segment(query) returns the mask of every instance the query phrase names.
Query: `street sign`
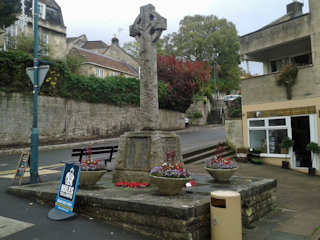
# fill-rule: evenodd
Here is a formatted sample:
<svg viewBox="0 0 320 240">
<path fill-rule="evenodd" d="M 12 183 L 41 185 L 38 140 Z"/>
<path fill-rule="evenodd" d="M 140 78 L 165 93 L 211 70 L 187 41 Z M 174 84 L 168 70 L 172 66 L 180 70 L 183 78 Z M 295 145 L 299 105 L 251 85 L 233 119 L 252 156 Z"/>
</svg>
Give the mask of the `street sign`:
<svg viewBox="0 0 320 240">
<path fill-rule="evenodd" d="M 38 67 L 39 72 L 38 75 L 38 85 L 40 88 L 46 76 L 49 69 L 49 65 L 43 65 Z M 34 67 L 30 67 L 26 69 L 28 75 L 33 85 L 34 85 Z"/>
<path fill-rule="evenodd" d="M 81 170 L 79 166 L 71 164 L 65 164 L 64 170 L 63 170 L 61 178 L 58 192 L 56 198 L 55 206 L 49 211 L 48 216 L 49 219 L 57 221 L 74 219 L 77 215 L 74 211 L 73 213 L 74 204 Z"/>
</svg>

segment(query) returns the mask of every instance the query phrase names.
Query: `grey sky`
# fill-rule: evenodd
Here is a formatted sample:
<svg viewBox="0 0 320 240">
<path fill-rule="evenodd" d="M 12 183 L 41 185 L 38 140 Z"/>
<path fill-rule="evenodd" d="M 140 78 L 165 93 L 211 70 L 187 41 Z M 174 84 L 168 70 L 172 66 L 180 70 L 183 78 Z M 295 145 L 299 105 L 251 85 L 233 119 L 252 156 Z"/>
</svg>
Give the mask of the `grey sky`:
<svg viewBox="0 0 320 240">
<path fill-rule="evenodd" d="M 163 35 L 178 31 L 179 27 L 179 23 L 185 16 L 198 14 L 205 15 L 215 15 L 220 18 L 224 18 L 234 23 L 240 36 L 255 31 L 282 16 L 286 13 L 286 5 L 292 2 L 292 0 L 200 0 L 196 1 L 192 0 L 114 0 L 91 0 L 87 3 L 77 0 L 56 0 L 62 9 L 65 24 L 67 28 L 67 33 L 68 37 L 74 37 L 86 34 L 89 40 L 102 40 L 110 45 L 112 37 L 116 34 L 119 39 L 121 45 L 126 42 L 135 40 L 129 34 L 129 27 L 134 21 L 140 10 L 140 6 L 142 6 L 150 3 L 154 5 L 158 13 L 167 19 L 168 26 L 168 30 L 163 33 Z M 308 0 L 298 0 L 305 3 L 304 9 L 304 13 L 309 11 Z"/>
</svg>

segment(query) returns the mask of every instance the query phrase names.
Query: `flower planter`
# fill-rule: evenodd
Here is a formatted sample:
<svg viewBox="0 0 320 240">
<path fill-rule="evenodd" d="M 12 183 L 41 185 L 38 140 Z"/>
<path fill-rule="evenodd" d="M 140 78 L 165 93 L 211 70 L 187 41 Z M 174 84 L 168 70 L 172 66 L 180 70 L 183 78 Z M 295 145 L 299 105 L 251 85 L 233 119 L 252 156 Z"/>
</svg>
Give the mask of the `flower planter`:
<svg viewBox="0 0 320 240">
<path fill-rule="evenodd" d="M 80 176 L 80 177 L 79 181 L 80 185 L 86 186 L 91 185 L 95 185 L 102 177 L 106 172 L 107 171 L 81 171 Z"/>
<path fill-rule="evenodd" d="M 216 180 L 214 181 L 220 182 L 224 182 L 228 181 L 233 174 L 239 169 L 239 167 L 235 168 L 227 169 L 222 169 L 206 168 L 207 167 L 203 168 Z"/>
<path fill-rule="evenodd" d="M 191 178 L 179 178 L 161 177 L 153 176 L 151 175 L 150 177 L 151 183 L 155 184 L 158 188 L 160 192 L 166 195 L 174 195 L 180 192 L 180 191 L 190 179 Z"/>
<path fill-rule="evenodd" d="M 308 175 L 311 176 L 315 176 L 316 170 L 316 168 L 310 167 L 308 169 Z"/>
<path fill-rule="evenodd" d="M 282 168 L 287 169 L 289 169 L 289 162 L 285 161 L 282 161 Z"/>
</svg>

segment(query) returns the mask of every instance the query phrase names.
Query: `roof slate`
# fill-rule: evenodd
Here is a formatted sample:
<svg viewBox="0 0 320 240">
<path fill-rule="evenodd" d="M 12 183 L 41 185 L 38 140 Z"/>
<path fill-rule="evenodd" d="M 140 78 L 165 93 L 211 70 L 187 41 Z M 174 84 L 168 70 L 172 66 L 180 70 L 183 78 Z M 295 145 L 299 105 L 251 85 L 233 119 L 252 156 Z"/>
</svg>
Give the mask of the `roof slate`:
<svg viewBox="0 0 320 240">
<path fill-rule="evenodd" d="M 107 49 L 110 47 L 102 41 L 98 40 L 100 41 L 88 41 L 84 43 L 81 47 L 84 49 L 105 49 L 103 48 Z"/>
<path fill-rule="evenodd" d="M 80 48 L 75 47 L 72 49 L 75 49 L 80 55 L 84 57 L 87 63 L 90 63 L 102 66 L 103 67 L 114 70 L 124 73 L 129 74 L 136 76 L 138 76 L 138 73 L 134 69 L 124 62 L 116 60 L 106 56 L 92 52 L 88 50 Z"/>
</svg>

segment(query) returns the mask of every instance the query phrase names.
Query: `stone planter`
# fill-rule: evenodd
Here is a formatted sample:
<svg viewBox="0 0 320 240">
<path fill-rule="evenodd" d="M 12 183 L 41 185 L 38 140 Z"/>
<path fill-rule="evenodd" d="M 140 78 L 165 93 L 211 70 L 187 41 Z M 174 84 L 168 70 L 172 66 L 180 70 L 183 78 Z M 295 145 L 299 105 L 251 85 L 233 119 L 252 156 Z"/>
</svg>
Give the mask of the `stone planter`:
<svg viewBox="0 0 320 240">
<path fill-rule="evenodd" d="M 80 179 L 79 180 L 80 185 L 86 186 L 91 185 L 95 185 L 102 177 L 107 171 L 81 171 L 80 175 Z"/>
<path fill-rule="evenodd" d="M 155 184 L 158 188 L 160 192 L 166 195 L 174 195 L 180 192 L 180 191 L 190 179 L 191 178 L 174 178 L 164 177 L 150 176 L 151 183 Z"/>
<path fill-rule="evenodd" d="M 221 169 L 205 168 L 205 170 L 216 180 L 214 181 L 220 182 L 224 182 L 228 181 L 233 174 L 240 168 L 238 167 L 239 168 L 225 169 Z"/>
</svg>

